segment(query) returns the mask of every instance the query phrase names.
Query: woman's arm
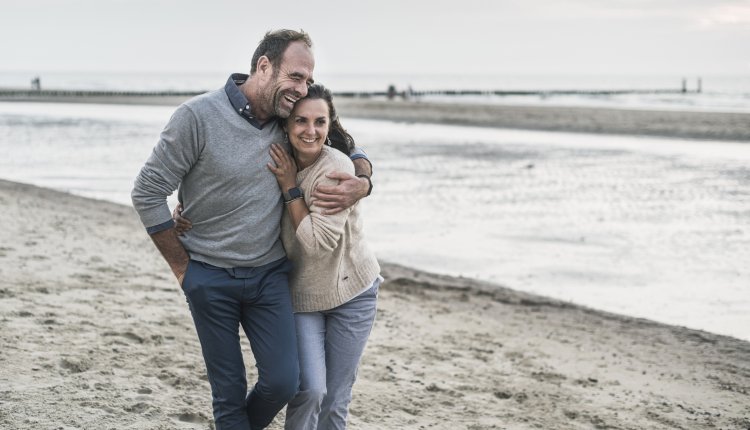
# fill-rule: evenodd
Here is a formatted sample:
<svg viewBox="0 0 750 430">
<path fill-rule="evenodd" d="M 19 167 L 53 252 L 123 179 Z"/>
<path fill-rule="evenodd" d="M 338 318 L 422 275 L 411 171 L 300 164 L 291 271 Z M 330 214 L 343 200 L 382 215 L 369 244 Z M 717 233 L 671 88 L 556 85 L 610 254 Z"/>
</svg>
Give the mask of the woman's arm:
<svg viewBox="0 0 750 430">
<path fill-rule="evenodd" d="M 311 196 L 311 200 L 309 203 L 309 215 L 302 219 L 295 231 L 296 238 L 303 248 L 309 252 L 332 251 L 336 249 L 343 234 L 348 217 L 353 207 L 348 208 L 334 214 L 329 214 L 325 213 L 325 209 L 318 205 L 318 200 Z M 337 180 L 329 178 L 322 170 L 319 175 L 312 182 L 311 187 L 324 186 L 333 186 L 337 185 Z M 347 171 L 340 166 L 334 168 L 338 171 Z M 331 172 L 330 168 L 325 170 Z"/>
<path fill-rule="evenodd" d="M 299 243 L 309 252 L 314 252 L 322 250 L 331 251 L 337 247 L 351 208 L 330 215 L 324 213 L 324 208 L 318 206 L 316 198 L 312 198 L 310 202 L 305 202 L 304 197 L 285 202 Z M 296 167 L 290 156 L 278 146 L 272 145 L 271 154 L 276 166 L 269 165 L 269 169 L 275 174 L 280 187 L 284 192 L 296 186 Z M 336 186 L 338 181 L 330 178 L 321 172 L 318 177 L 314 178 L 310 186 L 315 188 L 319 185 L 326 186 Z M 336 163 L 334 159 L 330 159 L 331 163 L 326 165 L 325 171 L 339 170 L 349 174 L 353 173 L 353 166 Z"/>
<path fill-rule="evenodd" d="M 334 214 L 351 207 L 364 197 L 369 196 L 372 190 L 372 164 L 361 149 L 355 148 L 355 152 L 351 156 L 352 161 L 355 169 L 354 175 L 344 172 L 331 172 L 327 177 L 337 180 L 338 184 L 334 186 L 320 186 L 313 190 L 313 195 L 318 201 L 318 205 L 325 209 L 325 214 Z"/>
<path fill-rule="evenodd" d="M 282 193 L 288 193 L 289 190 L 297 186 L 296 181 L 297 166 L 291 156 L 282 148 L 276 144 L 272 144 L 270 154 L 275 164 L 269 162 L 268 167 L 276 177 L 278 183 Z M 295 231 L 303 219 L 309 215 L 309 210 L 305 202 L 303 197 L 284 203 L 290 215 Z"/>
</svg>

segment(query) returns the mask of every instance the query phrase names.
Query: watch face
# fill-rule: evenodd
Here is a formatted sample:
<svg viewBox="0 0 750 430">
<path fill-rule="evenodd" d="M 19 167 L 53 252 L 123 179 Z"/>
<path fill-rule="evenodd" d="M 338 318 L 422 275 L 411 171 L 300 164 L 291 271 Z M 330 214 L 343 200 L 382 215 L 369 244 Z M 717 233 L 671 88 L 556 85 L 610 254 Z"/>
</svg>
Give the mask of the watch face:
<svg viewBox="0 0 750 430">
<path fill-rule="evenodd" d="M 283 193 L 283 196 L 285 201 L 289 201 L 297 198 L 302 197 L 302 192 L 300 188 L 298 187 L 293 187 L 295 188 L 290 188 L 287 192 Z"/>
</svg>

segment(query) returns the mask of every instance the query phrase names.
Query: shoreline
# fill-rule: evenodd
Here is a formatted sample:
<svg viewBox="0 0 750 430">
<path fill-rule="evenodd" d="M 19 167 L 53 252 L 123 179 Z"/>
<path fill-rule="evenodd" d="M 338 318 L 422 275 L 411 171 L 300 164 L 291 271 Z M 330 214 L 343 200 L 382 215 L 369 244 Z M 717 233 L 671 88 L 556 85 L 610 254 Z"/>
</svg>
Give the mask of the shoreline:
<svg viewBox="0 0 750 430">
<path fill-rule="evenodd" d="M 350 421 L 351 428 L 571 428 L 750 428 L 750 341 L 605 312 L 510 289 L 493 283 L 427 273 L 386 262 L 378 315 L 355 386 Z M 0 199 L 4 224 L 0 239 L 0 338 L 4 347 L 0 352 L 0 427 L 9 428 L 209 428 L 210 400 L 200 350 L 184 297 L 130 207 L 0 179 Z M 246 365 L 252 381 L 255 370 L 245 342 Z M 279 418 L 271 428 L 281 429 Z"/>
<path fill-rule="evenodd" d="M 488 127 L 557 132 L 649 136 L 703 140 L 750 142 L 750 113 L 633 109 L 601 107 L 513 105 L 427 102 L 368 98 L 336 97 L 336 104 L 340 116 L 346 117 L 406 122 Z M 69 95 L 65 96 L 52 96 L 0 97 L 0 102 L 85 103 L 176 106 L 190 98 L 179 96 L 130 96 L 98 97 Z"/>
<path fill-rule="evenodd" d="M 703 140 L 736 141 L 750 141 L 750 113 L 735 113 L 690 111 L 646 110 L 568 106 L 494 105 L 437 103 L 433 102 L 391 101 L 337 99 L 337 108 L 342 116 L 403 122 L 419 122 L 541 131 L 664 137 Z"/>
</svg>

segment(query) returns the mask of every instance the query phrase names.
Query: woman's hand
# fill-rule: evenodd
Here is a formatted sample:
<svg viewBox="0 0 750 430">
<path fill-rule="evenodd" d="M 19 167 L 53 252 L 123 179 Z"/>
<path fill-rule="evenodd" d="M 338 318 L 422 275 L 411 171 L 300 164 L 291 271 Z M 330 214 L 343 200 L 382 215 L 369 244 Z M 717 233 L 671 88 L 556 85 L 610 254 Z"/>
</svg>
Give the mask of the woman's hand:
<svg viewBox="0 0 750 430">
<path fill-rule="evenodd" d="M 271 147 L 270 154 L 274 162 L 275 163 L 268 163 L 268 167 L 276 177 L 277 181 L 283 193 L 296 186 L 297 167 L 294 160 L 283 148 L 276 144 L 272 144 Z"/>
<path fill-rule="evenodd" d="M 190 220 L 181 216 L 183 209 L 181 203 L 179 203 L 174 209 L 172 213 L 172 217 L 175 222 L 175 226 L 174 228 L 177 234 L 180 236 L 184 235 L 184 233 L 192 228 L 192 224 Z"/>
</svg>

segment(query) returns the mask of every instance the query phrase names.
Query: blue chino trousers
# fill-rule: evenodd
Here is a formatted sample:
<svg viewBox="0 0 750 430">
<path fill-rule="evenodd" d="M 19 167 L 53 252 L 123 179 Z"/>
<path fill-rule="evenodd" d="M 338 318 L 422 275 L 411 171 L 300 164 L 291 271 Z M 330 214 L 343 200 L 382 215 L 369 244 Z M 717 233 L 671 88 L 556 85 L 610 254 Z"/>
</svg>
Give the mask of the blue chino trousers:
<svg viewBox="0 0 750 430">
<path fill-rule="evenodd" d="M 214 417 L 217 430 L 251 430 L 262 429 L 269 425 L 276 415 L 297 392 L 299 384 L 299 366 L 295 327 L 288 284 L 288 274 L 292 264 L 285 258 L 260 267 L 224 269 L 191 259 L 181 287 L 187 299 L 201 345 L 208 376 L 212 391 Z M 241 351 L 239 330 L 240 326 L 249 340 L 258 371 L 258 380 L 251 392 L 247 393 L 246 371 Z"/>
</svg>

